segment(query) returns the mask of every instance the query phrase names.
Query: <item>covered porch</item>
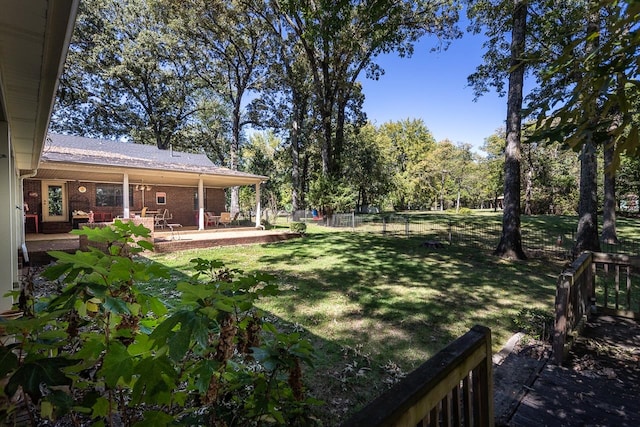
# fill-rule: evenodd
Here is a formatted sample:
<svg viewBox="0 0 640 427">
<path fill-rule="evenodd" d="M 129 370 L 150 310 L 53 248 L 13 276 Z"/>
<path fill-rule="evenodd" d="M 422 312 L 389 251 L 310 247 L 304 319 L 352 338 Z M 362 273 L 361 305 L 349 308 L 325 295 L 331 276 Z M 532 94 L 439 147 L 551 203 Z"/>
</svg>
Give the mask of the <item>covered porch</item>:
<svg viewBox="0 0 640 427">
<path fill-rule="evenodd" d="M 231 170 L 214 164 L 205 154 L 161 150 L 154 146 L 119 141 L 96 139 L 76 136 L 49 134 L 40 164 L 36 172 L 24 180 L 23 191 L 26 232 L 53 234 L 70 231 L 86 222 L 108 222 L 116 218 L 147 217 L 156 218 L 166 213 L 170 222 L 203 230 L 209 225 L 206 214 L 217 217 L 228 211 L 232 218 L 237 212 L 230 212 L 234 206 L 225 191 L 234 187 L 252 187 L 256 199 L 249 208 L 254 225 L 260 228 L 260 186 L 268 177 Z"/>
</svg>

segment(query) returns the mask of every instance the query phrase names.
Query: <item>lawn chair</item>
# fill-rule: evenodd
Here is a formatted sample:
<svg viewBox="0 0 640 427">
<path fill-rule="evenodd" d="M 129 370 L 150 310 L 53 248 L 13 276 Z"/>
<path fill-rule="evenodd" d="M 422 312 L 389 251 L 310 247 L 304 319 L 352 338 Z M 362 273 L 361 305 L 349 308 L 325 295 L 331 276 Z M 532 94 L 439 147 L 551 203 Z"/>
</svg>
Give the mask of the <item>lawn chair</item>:
<svg viewBox="0 0 640 427">
<path fill-rule="evenodd" d="M 205 228 L 208 226 L 213 225 L 217 227 L 219 221 L 219 217 L 216 217 L 214 213 L 212 212 L 205 212 L 205 225 L 204 223 Z"/>
<path fill-rule="evenodd" d="M 231 222 L 231 213 L 229 212 L 223 212 L 220 214 L 219 223 L 225 226 L 226 228 Z"/>
<path fill-rule="evenodd" d="M 163 213 L 162 214 L 158 214 L 154 216 L 154 228 L 159 227 L 163 229 L 167 226 L 167 221 L 168 219 L 172 219 L 172 215 L 169 215 L 169 213 L 168 209 L 164 209 Z"/>
</svg>

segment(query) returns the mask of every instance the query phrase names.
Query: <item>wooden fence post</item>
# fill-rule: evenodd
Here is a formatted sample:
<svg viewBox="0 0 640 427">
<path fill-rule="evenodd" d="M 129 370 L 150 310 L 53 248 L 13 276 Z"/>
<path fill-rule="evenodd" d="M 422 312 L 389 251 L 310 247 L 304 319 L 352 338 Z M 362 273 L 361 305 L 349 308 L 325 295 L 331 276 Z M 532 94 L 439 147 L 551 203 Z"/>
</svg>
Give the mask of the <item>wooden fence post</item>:
<svg viewBox="0 0 640 427">
<path fill-rule="evenodd" d="M 553 354 L 554 360 L 557 365 L 561 365 L 564 359 L 566 336 L 569 295 L 573 277 L 572 275 L 562 273 L 559 277 L 556 291 L 555 308 L 556 317 L 555 318 L 553 345 Z"/>
</svg>

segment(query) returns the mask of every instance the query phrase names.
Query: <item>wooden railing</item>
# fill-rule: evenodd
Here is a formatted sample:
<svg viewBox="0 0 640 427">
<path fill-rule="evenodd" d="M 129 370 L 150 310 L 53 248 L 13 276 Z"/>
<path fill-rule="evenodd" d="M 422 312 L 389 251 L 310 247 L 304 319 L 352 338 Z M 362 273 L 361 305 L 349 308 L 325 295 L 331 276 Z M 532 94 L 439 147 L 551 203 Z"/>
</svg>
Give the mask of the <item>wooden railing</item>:
<svg viewBox="0 0 640 427">
<path fill-rule="evenodd" d="M 640 318 L 640 302 L 637 297 L 633 299 L 632 280 L 640 270 L 640 257 L 634 257 L 625 255 L 585 252 L 572 263 L 570 267 L 560 274 L 557 286 L 555 308 L 555 324 L 553 348 L 554 359 L 557 364 L 561 364 L 570 348 L 573 340 L 579 333 L 591 314 L 595 312 L 633 318 Z"/>
<path fill-rule="evenodd" d="M 640 257 L 617 254 L 593 253 L 594 271 L 594 295 L 597 311 L 606 314 L 637 319 L 640 318 L 640 300 L 637 295 L 640 278 L 638 274 L 640 270 Z M 636 289 L 633 289 L 633 279 L 635 279 Z"/>
<path fill-rule="evenodd" d="M 442 350 L 343 424 L 344 427 L 367 426 L 494 426 L 491 336 L 490 329 L 477 325 L 468 332 Z"/>
<path fill-rule="evenodd" d="M 559 276 L 556 290 L 555 309 L 555 321 L 553 343 L 553 355 L 556 363 L 561 364 L 565 357 L 575 336 L 580 332 L 590 313 L 591 301 L 593 297 L 593 270 L 592 265 L 593 253 L 585 252 L 574 261 L 569 268 L 563 271 Z"/>
</svg>

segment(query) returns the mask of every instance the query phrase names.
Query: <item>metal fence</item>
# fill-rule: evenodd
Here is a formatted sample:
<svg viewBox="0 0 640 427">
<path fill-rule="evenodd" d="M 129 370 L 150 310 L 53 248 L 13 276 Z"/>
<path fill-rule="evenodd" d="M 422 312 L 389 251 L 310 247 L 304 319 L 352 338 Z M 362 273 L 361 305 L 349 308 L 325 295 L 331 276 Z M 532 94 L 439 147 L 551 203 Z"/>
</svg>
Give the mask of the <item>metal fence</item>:
<svg viewBox="0 0 640 427">
<path fill-rule="evenodd" d="M 346 229 L 356 232 L 364 232 L 411 236 L 423 236 L 427 239 L 444 243 L 477 247 L 487 250 L 491 250 L 497 247 L 502 231 L 502 225 L 493 221 L 484 223 L 476 218 L 468 218 L 451 219 L 415 217 L 404 215 L 361 215 L 353 213 L 338 213 L 326 218 L 313 218 L 311 211 L 297 211 L 290 215 L 290 220 L 313 223 L 329 227 Z M 521 231 L 523 249 L 533 256 L 544 255 L 569 259 L 572 255 L 575 235 L 575 230 L 551 231 L 528 228 L 524 226 Z M 620 253 L 632 255 L 640 254 L 640 241 L 622 240 L 616 245 L 601 243 L 601 251 L 609 253 Z"/>
</svg>

